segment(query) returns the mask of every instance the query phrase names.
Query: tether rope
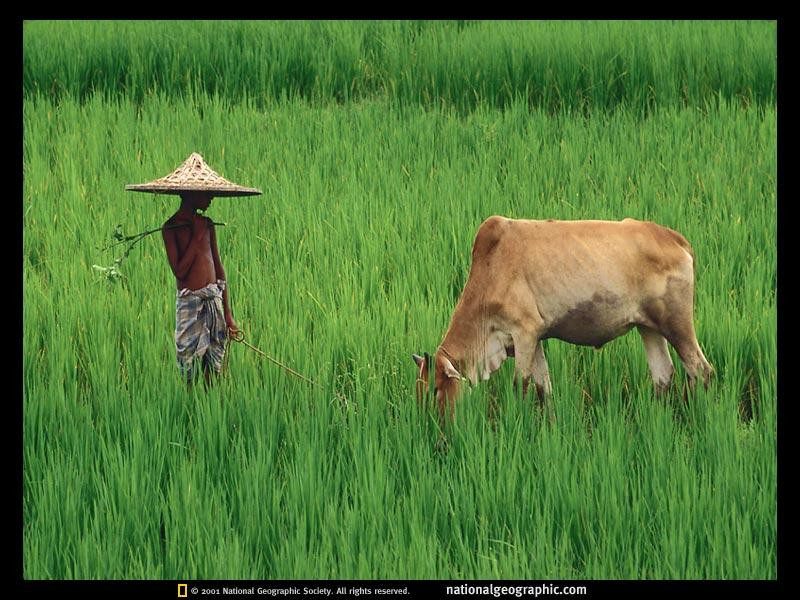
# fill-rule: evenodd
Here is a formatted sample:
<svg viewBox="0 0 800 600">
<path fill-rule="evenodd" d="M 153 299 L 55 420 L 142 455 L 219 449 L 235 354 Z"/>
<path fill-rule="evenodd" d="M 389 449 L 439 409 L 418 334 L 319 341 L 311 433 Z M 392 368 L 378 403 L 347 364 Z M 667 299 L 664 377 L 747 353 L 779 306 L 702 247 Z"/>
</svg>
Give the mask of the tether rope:
<svg viewBox="0 0 800 600">
<path fill-rule="evenodd" d="M 228 364 L 230 341 L 241 343 L 291 374 L 299 378 L 316 387 L 321 388 L 321 385 L 265 353 L 245 340 L 243 331 L 239 330 L 235 334 L 228 331 L 225 347 L 225 354 L 223 360 L 223 371 L 227 372 L 228 368 Z M 347 405 L 347 400 L 341 393 L 334 392 L 337 397 Z"/>
</svg>

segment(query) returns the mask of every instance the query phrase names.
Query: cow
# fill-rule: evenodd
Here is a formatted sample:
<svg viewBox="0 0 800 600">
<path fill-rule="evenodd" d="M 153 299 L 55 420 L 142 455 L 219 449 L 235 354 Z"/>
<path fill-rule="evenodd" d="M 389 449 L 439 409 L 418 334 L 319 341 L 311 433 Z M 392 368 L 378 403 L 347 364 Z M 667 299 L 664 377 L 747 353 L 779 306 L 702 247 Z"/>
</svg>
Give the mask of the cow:
<svg viewBox="0 0 800 600">
<path fill-rule="evenodd" d="M 696 339 L 693 321 L 694 271 L 695 256 L 691 245 L 681 234 L 659 224 L 627 218 L 620 221 L 586 220 L 521 220 L 492 215 L 481 224 L 475 237 L 468 278 L 447 330 L 433 357 L 435 394 L 442 421 L 448 404 L 450 420 L 463 379 L 474 385 L 488 378 L 511 355 L 515 360 L 515 377 L 520 378 L 524 397 L 532 376 L 540 399 L 546 404 L 553 388 L 541 340 L 555 338 L 574 344 L 599 348 L 636 327 L 642 339 L 652 379 L 658 393 L 669 388 L 674 370 L 667 343 L 677 351 L 693 388 L 696 377 L 701 377 L 706 387 L 713 372 Z M 430 362 L 415 354 L 418 400 L 428 388 Z"/>
</svg>

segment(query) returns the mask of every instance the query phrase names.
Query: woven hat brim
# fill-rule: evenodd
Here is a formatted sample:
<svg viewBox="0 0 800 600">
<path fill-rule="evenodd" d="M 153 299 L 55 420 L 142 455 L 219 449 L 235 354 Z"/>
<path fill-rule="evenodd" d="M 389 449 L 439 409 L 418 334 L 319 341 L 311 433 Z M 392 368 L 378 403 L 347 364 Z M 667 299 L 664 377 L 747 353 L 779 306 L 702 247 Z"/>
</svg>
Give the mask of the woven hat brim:
<svg viewBox="0 0 800 600">
<path fill-rule="evenodd" d="M 225 187 L 218 187 L 210 186 L 206 187 L 181 185 L 171 186 L 166 185 L 144 184 L 132 184 L 124 186 L 126 191 L 134 191 L 158 194 L 172 194 L 177 195 L 186 192 L 202 192 L 210 194 L 215 197 L 228 196 L 240 196 L 261 195 L 262 191 L 255 188 L 248 188 L 239 186 Z"/>
</svg>

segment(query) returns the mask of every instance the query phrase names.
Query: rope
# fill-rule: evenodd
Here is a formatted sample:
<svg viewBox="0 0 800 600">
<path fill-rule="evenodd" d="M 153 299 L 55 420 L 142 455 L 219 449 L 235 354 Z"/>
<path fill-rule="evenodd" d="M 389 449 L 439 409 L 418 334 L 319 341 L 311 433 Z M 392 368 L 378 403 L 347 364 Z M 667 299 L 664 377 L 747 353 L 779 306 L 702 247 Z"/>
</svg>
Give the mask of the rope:
<svg viewBox="0 0 800 600">
<path fill-rule="evenodd" d="M 456 365 L 456 361 L 452 355 L 450 353 L 443 345 L 444 344 L 440 344 L 437 349 L 441 351 L 445 356 L 452 363 L 455 368 Z"/>
<path fill-rule="evenodd" d="M 225 354 L 223 360 L 223 371 L 227 373 L 227 368 L 228 362 L 230 341 L 241 343 L 278 366 L 295 376 L 318 388 L 322 388 L 321 385 L 270 356 L 265 353 L 245 340 L 243 332 L 240 330 L 235 334 L 228 333 L 225 345 Z M 340 400 L 345 406 L 349 406 L 347 398 L 338 392 L 334 392 L 336 398 Z"/>
<path fill-rule="evenodd" d="M 259 354 L 285 370 L 291 374 L 315 386 L 320 387 L 319 384 L 268 355 L 256 347 L 245 341 L 243 332 L 240 330 L 235 334 L 229 333 L 228 338 L 226 341 L 226 360 L 228 355 L 227 351 L 230 341 L 241 343 L 253 350 Z"/>
</svg>

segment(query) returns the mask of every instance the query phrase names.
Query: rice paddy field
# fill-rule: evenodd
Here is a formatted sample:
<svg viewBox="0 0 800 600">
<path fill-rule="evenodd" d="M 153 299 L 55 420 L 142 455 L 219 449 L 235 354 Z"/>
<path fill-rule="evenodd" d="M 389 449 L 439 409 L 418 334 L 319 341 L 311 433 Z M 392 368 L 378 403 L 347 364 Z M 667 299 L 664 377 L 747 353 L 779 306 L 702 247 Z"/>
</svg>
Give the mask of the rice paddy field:
<svg viewBox="0 0 800 600">
<path fill-rule="evenodd" d="M 23 576 L 27 579 L 773 579 L 777 577 L 777 25 L 770 22 L 31 22 L 23 23 Z M 512 360 L 459 401 L 444 444 L 434 413 L 418 409 L 412 353 L 436 350 L 467 277 L 472 241 L 479 224 L 491 214 L 537 219 L 644 219 L 672 227 L 690 239 L 696 255 L 695 323 L 700 343 L 717 375 L 684 404 L 681 392 L 655 397 L 639 335 L 633 332 L 597 350 L 550 340 L 545 344 L 554 390 L 555 423 L 544 418 L 533 399 L 514 395 Z M 227 224 L 216 231 L 235 319 L 253 345 L 320 384 L 314 388 L 238 343 L 230 348 L 227 374 L 212 387 L 185 389 L 174 362 L 175 284 L 159 235 L 147 237 L 122 262 L 116 282 L 94 267 L 111 265 L 121 249 L 103 250 L 118 223 L 126 235 L 160 226 L 178 207 L 177 197 L 126 192 L 123 186 L 167 175 L 195 151 L 221 176 L 264 191 L 260 197 L 216 199 L 206 214 Z M 679 385 L 686 375 L 673 350 Z"/>
</svg>

